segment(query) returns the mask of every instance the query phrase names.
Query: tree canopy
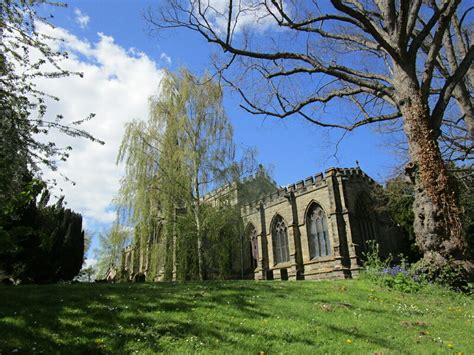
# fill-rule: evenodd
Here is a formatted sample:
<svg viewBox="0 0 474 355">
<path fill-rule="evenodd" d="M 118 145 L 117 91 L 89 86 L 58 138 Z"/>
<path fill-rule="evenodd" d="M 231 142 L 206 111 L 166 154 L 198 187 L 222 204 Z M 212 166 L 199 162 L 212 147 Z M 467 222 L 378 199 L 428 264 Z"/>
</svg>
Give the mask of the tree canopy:
<svg viewBox="0 0 474 355">
<path fill-rule="evenodd" d="M 0 162 L 5 168 L 0 173 L 0 201 L 6 204 L 6 199 L 20 191 L 21 176 L 26 170 L 31 172 L 36 176 L 40 176 L 42 167 L 57 170 L 57 163 L 67 159 L 71 150 L 70 146 L 63 147 L 48 139 L 47 135 L 52 130 L 57 130 L 71 137 L 80 137 L 104 144 L 88 132 L 79 127 L 81 123 L 95 116 L 91 114 L 83 120 L 66 123 L 63 116 L 50 117 L 47 112 L 47 100 L 59 100 L 59 98 L 50 95 L 36 84 L 38 78 L 54 79 L 74 75 L 83 76 L 78 72 L 72 72 L 61 68 L 61 61 L 68 57 L 68 52 L 52 50 L 50 43 L 58 40 L 38 31 L 38 24 L 52 26 L 49 21 L 53 15 L 46 15 L 50 6 L 56 7 L 67 6 L 61 2 L 41 0 L 18 0 L 14 1 L 2 1 L 0 5 L 0 109 L 2 113 L 2 119 L 0 123 Z"/>
</svg>

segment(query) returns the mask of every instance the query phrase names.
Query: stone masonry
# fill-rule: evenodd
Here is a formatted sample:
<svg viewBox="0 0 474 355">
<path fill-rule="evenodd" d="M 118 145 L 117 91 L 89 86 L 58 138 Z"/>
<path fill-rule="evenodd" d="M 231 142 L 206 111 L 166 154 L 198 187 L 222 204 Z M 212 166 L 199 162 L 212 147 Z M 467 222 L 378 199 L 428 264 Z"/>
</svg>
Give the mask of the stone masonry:
<svg viewBox="0 0 474 355">
<path fill-rule="evenodd" d="M 321 173 L 280 189 L 266 174 L 258 174 L 254 177 L 244 181 L 240 188 L 246 192 L 236 191 L 234 202 L 244 204 L 241 213 L 245 228 L 242 243 L 235 252 L 233 264 L 235 278 L 269 279 L 286 280 L 305 280 L 336 278 L 349 278 L 358 275 L 364 254 L 368 249 L 371 240 L 378 243 L 382 254 L 397 253 L 401 248 L 401 235 L 398 230 L 388 218 L 378 213 L 375 207 L 373 192 L 377 184 L 359 168 L 330 168 L 325 173 Z M 123 252 L 122 270 L 133 280 L 134 275 L 147 273 L 150 264 L 147 259 L 148 249 L 144 255 L 136 255 L 136 248 L 130 247 Z M 163 279 L 161 270 L 165 265 L 158 265 L 158 281 Z M 207 200 L 211 201 L 218 191 L 214 191 Z M 257 197 L 252 203 L 249 195 Z"/>
<path fill-rule="evenodd" d="M 371 193 L 376 183 L 359 168 L 351 169 L 331 168 L 324 173 L 309 177 L 285 188 L 282 188 L 260 200 L 242 207 L 242 216 L 247 226 L 246 232 L 255 251 L 251 257 L 256 258 L 255 279 L 287 279 L 292 280 L 307 279 L 346 278 L 355 276 L 359 271 L 363 254 L 368 248 L 367 242 L 372 239 L 378 242 L 383 252 L 396 251 L 400 246 L 400 235 L 390 222 L 377 214 L 370 204 L 372 200 Z M 326 255 L 312 257 L 310 253 L 309 212 L 315 209 L 322 210 L 321 215 L 326 218 L 329 246 Z M 272 231 L 276 219 L 286 223 L 289 254 L 288 259 L 280 263 L 275 258 L 274 243 L 272 239 L 275 235 Z"/>
</svg>

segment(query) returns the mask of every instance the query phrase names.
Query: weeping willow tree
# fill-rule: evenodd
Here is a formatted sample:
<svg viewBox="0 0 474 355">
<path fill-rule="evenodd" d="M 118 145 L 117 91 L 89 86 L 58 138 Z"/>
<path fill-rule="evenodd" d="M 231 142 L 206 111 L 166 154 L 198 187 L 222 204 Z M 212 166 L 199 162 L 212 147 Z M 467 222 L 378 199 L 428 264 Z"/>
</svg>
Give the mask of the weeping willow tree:
<svg viewBox="0 0 474 355">
<path fill-rule="evenodd" d="M 173 266 L 180 263 L 182 278 L 198 278 L 202 280 L 206 278 L 206 265 L 204 247 L 206 236 L 212 227 L 211 216 L 203 206 L 205 202 L 204 195 L 216 187 L 228 182 L 231 177 L 238 175 L 239 164 L 234 163 L 235 152 L 232 127 L 222 106 L 223 94 L 221 87 L 206 75 L 199 80 L 184 68 L 177 74 L 167 72 L 160 84 L 159 95 L 150 99 L 150 114 L 147 122 L 136 120 L 127 124 L 117 161 L 125 163 L 125 175 L 122 180 L 117 202 L 121 218 L 135 227 L 135 246 L 140 249 L 140 255 L 146 255 L 151 240 L 162 237 L 165 279 L 171 279 L 176 271 Z M 155 264 L 151 259 L 159 257 L 158 250 L 156 255 L 147 255 L 148 260 Z"/>
<path fill-rule="evenodd" d="M 222 104 L 223 94 L 220 86 L 211 81 L 208 77 L 203 77 L 203 84 L 197 84 L 195 78 L 188 72 L 183 71 L 181 77 L 176 80 L 178 91 L 177 100 L 179 104 L 175 106 L 182 114 L 183 124 L 182 135 L 178 141 L 183 155 L 183 169 L 190 180 L 190 192 L 187 197 L 186 208 L 187 213 L 193 218 L 197 251 L 199 279 L 202 280 L 206 278 L 206 265 L 204 249 L 205 235 L 204 231 L 209 228 L 210 221 L 202 207 L 204 194 L 208 192 L 213 188 L 224 183 L 234 168 L 235 149 L 232 141 L 233 133 L 231 125 L 224 111 Z"/>
<path fill-rule="evenodd" d="M 161 208 L 158 184 L 159 161 L 160 155 L 159 150 L 162 133 L 166 126 L 151 113 L 148 121 L 135 120 L 127 124 L 117 158 L 117 163 L 121 162 L 125 163 L 125 173 L 121 181 L 121 186 L 115 202 L 118 207 L 117 223 L 132 225 L 134 229 L 133 243 L 140 255 L 145 255 L 149 241 L 157 231 Z"/>
</svg>

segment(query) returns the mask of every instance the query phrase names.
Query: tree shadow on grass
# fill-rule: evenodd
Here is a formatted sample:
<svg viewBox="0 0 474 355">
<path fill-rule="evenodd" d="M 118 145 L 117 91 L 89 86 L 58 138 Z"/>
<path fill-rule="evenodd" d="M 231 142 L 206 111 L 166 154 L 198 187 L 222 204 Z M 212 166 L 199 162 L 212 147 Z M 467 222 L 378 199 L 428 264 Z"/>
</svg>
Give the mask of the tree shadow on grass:
<svg viewBox="0 0 474 355">
<path fill-rule="evenodd" d="M 156 352 L 170 350 L 174 341 L 185 338 L 208 339 L 219 341 L 226 339 L 225 334 L 214 326 L 207 325 L 193 316 L 193 310 L 229 305 L 247 316 L 258 314 L 263 317 L 267 315 L 258 311 L 258 307 L 246 300 L 245 291 L 229 293 L 218 289 L 212 290 L 213 294 L 201 293 L 202 289 L 188 285 L 162 284 L 119 285 L 76 284 L 72 285 L 59 285 L 4 287 L 0 288 L 0 353 L 12 351 L 46 353 L 54 352 L 81 353 L 116 353 L 120 351 L 128 352 L 143 349 Z"/>
<path fill-rule="evenodd" d="M 217 352 L 221 349 L 238 349 L 244 352 L 257 351 L 255 343 L 249 340 L 254 336 L 270 349 L 280 350 L 300 344 L 305 349 L 318 348 L 325 340 L 314 335 L 303 325 L 313 317 L 317 318 L 312 326 L 318 326 L 324 331 L 340 338 L 348 337 L 359 338 L 375 346 L 393 350 L 397 350 L 392 341 L 369 334 L 369 330 L 361 330 L 353 324 L 330 323 L 331 317 L 315 317 L 319 313 L 309 314 L 301 313 L 301 309 L 311 310 L 311 308 L 285 309 L 286 299 L 311 304 L 319 303 L 338 304 L 343 302 L 326 297 L 324 290 L 305 284 L 297 288 L 289 284 L 274 282 L 263 283 L 243 282 L 207 282 L 203 283 L 118 284 L 88 284 L 0 287 L 0 353 L 7 353 L 16 349 L 25 353 L 88 353 L 95 354 L 141 352 L 171 352 L 177 348 L 198 351 L 203 349 L 200 344 L 206 343 L 207 348 Z M 275 311 L 281 311 L 285 318 L 298 325 L 297 329 L 283 323 L 280 328 L 267 329 L 258 322 L 275 317 Z M 378 317 L 390 317 L 390 313 L 379 309 L 363 309 L 355 304 L 346 310 L 352 312 L 352 307 L 364 313 L 373 313 Z"/>
</svg>

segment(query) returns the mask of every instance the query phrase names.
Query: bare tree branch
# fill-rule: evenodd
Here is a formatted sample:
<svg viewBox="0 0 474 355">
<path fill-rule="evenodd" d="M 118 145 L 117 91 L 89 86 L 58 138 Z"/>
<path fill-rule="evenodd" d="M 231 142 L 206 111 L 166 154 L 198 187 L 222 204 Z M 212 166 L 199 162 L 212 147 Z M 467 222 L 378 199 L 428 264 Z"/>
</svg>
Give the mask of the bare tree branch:
<svg viewBox="0 0 474 355">
<path fill-rule="evenodd" d="M 453 91 L 457 85 L 464 77 L 471 66 L 474 60 L 474 46 L 471 46 L 468 52 L 454 73 L 446 81 L 439 96 L 439 98 L 433 110 L 432 115 L 432 127 L 436 128 L 440 126 L 442 121 L 444 112 L 449 101 Z"/>
</svg>

